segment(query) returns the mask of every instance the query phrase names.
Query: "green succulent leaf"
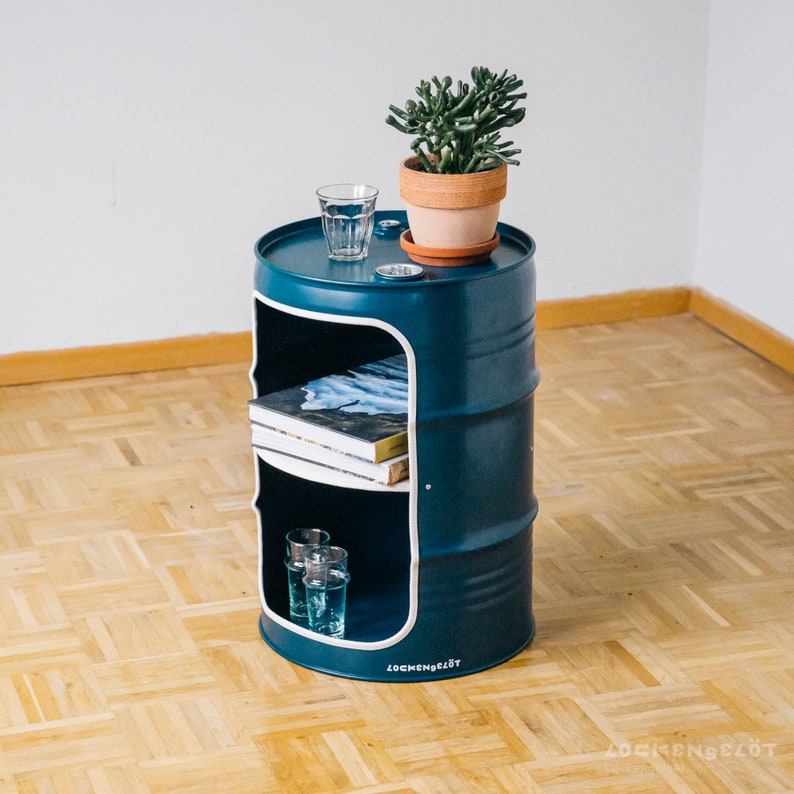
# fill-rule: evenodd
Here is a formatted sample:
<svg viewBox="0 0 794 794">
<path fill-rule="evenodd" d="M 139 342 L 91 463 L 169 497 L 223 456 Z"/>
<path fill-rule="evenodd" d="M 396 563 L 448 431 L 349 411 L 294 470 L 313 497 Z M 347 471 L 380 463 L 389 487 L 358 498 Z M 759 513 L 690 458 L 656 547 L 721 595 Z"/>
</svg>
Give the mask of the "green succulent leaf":
<svg viewBox="0 0 794 794">
<path fill-rule="evenodd" d="M 481 66 L 471 68 L 471 84 L 458 80 L 453 92 L 453 79 L 448 75 L 441 78 L 434 76 L 429 80 L 421 80 L 414 90 L 420 101 L 409 99 L 403 108 L 389 104 L 390 113 L 385 122 L 399 131 L 414 136 L 410 147 L 426 171 L 440 173 L 470 173 L 497 168 L 502 163 L 519 164 L 515 157 L 522 150 L 510 147 L 514 142 L 499 142 L 501 131 L 523 121 L 525 109 L 517 104 L 528 95 L 519 91 L 524 82 L 505 70 L 500 74 Z"/>
</svg>

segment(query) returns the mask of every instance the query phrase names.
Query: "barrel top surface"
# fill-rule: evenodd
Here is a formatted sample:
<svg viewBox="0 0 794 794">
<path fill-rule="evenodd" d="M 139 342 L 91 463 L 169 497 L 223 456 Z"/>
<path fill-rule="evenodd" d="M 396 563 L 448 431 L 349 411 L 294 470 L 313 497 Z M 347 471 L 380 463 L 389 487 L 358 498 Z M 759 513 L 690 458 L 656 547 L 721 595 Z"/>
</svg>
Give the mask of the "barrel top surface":
<svg viewBox="0 0 794 794">
<path fill-rule="evenodd" d="M 258 240 L 255 246 L 255 254 L 259 264 L 269 269 L 275 275 L 307 282 L 320 282 L 350 287 L 365 286 L 392 288 L 408 285 L 412 287 L 481 278 L 515 267 L 532 258 L 536 246 L 531 237 L 517 228 L 500 223 L 497 228 L 500 238 L 499 245 L 488 260 L 482 264 L 453 267 L 423 266 L 424 273 L 420 279 L 402 281 L 383 278 L 375 272 L 377 267 L 390 264 L 410 264 L 411 260 L 400 245 L 398 234 L 408 226 L 405 211 L 376 211 L 375 221 L 398 221 L 400 226 L 382 236 L 378 234 L 379 229 L 373 234 L 367 257 L 359 262 L 343 262 L 332 260 L 328 256 L 319 216 L 291 223 L 268 232 Z"/>
</svg>

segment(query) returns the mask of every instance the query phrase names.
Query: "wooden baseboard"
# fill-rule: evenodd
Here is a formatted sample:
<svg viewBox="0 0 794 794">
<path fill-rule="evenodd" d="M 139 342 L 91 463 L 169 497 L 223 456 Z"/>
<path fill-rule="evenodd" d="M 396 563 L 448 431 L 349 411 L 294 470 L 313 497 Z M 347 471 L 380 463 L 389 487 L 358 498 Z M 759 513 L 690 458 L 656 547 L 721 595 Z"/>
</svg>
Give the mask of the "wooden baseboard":
<svg viewBox="0 0 794 794">
<path fill-rule="evenodd" d="M 222 333 L 160 340 L 49 351 L 26 352 L 0 356 L 0 386 L 28 383 L 57 381 L 147 371 L 251 361 L 252 355 L 252 343 L 250 331 L 234 333 Z"/>
<path fill-rule="evenodd" d="M 252 361 L 252 345 L 250 331 L 61 350 L 10 354 L 0 357 L 0 386 L 102 376 L 134 372 Z M 537 329 L 541 330 L 673 315 L 691 312 L 726 335 L 794 375 L 794 342 L 760 322 L 698 288 L 674 287 L 662 289 L 630 291 L 616 294 L 539 302 L 537 309 Z"/>
<path fill-rule="evenodd" d="M 536 328 L 542 330 L 602 323 L 617 322 L 648 317 L 668 316 L 687 312 L 690 292 L 688 287 L 674 287 L 649 290 L 637 290 L 614 294 L 591 296 L 580 298 L 545 301 L 538 302 L 536 313 Z"/>
<path fill-rule="evenodd" d="M 740 344 L 773 363 L 790 374 L 794 374 L 794 341 L 788 338 L 761 322 L 719 299 L 698 288 L 693 288 L 690 292 L 688 311 Z"/>
</svg>

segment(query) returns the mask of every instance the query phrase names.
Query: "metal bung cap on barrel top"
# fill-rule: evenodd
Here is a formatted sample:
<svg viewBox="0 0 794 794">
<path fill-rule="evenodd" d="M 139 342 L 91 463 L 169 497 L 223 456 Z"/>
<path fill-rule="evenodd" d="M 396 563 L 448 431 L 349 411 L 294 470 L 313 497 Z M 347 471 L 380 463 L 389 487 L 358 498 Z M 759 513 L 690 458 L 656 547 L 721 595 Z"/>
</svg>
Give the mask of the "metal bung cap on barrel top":
<svg viewBox="0 0 794 794">
<path fill-rule="evenodd" d="M 406 227 L 399 219 L 388 218 L 378 221 L 375 225 L 374 236 L 387 239 L 397 239 Z"/>
<path fill-rule="evenodd" d="M 374 271 L 376 275 L 383 279 L 404 281 L 405 280 L 415 280 L 424 277 L 424 270 L 420 265 L 400 263 L 394 263 L 392 264 L 383 264 L 376 267 Z"/>
</svg>

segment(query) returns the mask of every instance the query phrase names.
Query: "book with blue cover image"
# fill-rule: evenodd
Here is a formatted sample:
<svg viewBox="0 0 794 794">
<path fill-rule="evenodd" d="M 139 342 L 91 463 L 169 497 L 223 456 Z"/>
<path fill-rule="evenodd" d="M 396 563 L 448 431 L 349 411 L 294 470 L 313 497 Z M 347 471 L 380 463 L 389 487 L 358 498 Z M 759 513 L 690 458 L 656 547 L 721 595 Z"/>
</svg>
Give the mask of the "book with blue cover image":
<svg viewBox="0 0 794 794">
<path fill-rule="evenodd" d="M 348 454 L 357 456 L 372 463 L 378 463 L 407 453 L 408 384 L 406 355 L 400 354 L 310 381 L 304 384 L 287 388 L 249 400 L 249 417 L 251 421 Z"/>
</svg>

